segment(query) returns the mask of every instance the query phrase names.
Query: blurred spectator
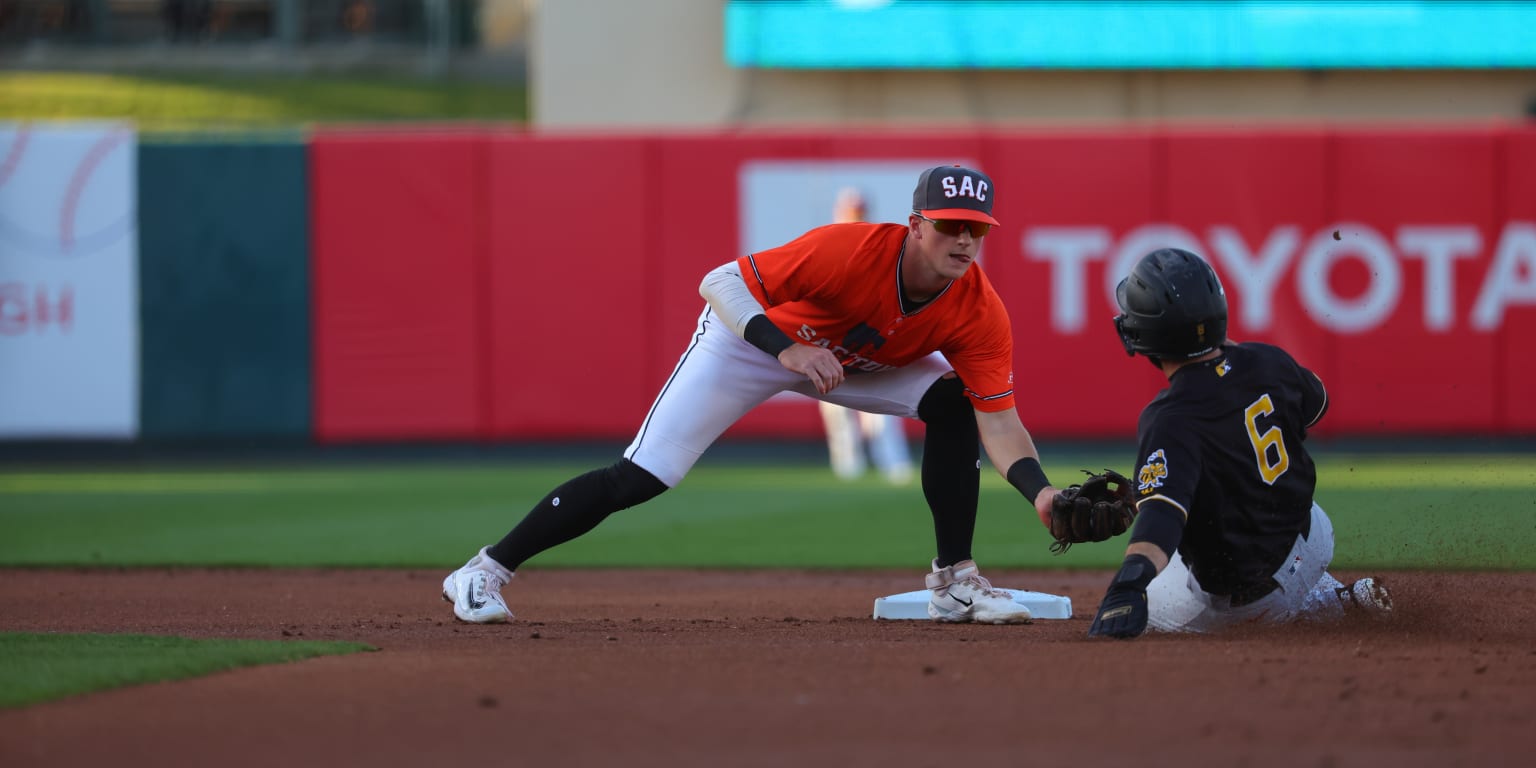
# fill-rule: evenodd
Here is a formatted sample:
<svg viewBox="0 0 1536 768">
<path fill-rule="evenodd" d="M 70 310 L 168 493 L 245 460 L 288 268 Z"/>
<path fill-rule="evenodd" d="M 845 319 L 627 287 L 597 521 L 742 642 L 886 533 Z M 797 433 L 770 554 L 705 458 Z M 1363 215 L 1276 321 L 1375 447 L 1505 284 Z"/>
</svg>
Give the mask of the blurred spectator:
<svg viewBox="0 0 1536 768">
<path fill-rule="evenodd" d="M 202 40 L 206 35 L 210 18 L 211 0 L 163 0 L 162 11 L 168 37 L 173 42 Z"/>
<path fill-rule="evenodd" d="M 65 0 L 43 3 L 23 3 L 12 0 L 0 0 L 0 40 L 10 41 L 34 39 L 49 39 L 86 38 L 91 32 L 91 9 L 88 0 Z"/>
<path fill-rule="evenodd" d="M 913 466 L 901 419 L 895 416 L 857 411 L 821 400 L 819 407 L 824 424 L 832 471 L 842 479 L 854 479 L 863 475 L 871 463 L 891 484 L 904 485 L 912 480 Z M 867 204 L 861 192 L 854 188 L 846 188 L 840 191 L 834 203 L 833 218 L 836 223 L 864 221 L 867 213 Z"/>
<path fill-rule="evenodd" d="M 372 0 L 347 0 L 342 7 L 342 28 L 354 36 L 367 36 L 373 32 L 375 13 L 374 6 Z"/>
</svg>

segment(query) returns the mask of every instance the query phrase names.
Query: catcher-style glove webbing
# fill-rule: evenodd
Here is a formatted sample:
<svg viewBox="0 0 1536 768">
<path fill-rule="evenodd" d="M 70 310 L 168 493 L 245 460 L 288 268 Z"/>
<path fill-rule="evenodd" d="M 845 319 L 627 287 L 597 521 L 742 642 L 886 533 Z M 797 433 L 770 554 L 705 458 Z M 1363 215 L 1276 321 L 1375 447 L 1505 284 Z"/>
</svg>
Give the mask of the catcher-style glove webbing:
<svg viewBox="0 0 1536 768">
<path fill-rule="evenodd" d="M 1100 475 L 1083 469 L 1088 478 L 1080 485 L 1073 485 L 1059 492 L 1052 501 L 1050 513 L 1050 532 L 1055 540 L 1050 550 L 1057 555 L 1066 552 L 1073 543 L 1105 541 L 1126 531 L 1136 518 L 1135 498 L 1130 481 L 1113 470 L 1106 469 Z"/>
</svg>

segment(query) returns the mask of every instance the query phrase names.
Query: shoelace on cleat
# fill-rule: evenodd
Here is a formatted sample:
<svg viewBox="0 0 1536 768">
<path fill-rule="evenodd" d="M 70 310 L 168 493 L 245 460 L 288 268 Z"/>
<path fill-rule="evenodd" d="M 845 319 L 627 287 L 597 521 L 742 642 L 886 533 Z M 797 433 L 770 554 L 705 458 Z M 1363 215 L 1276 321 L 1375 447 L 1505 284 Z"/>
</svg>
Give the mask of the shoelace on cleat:
<svg viewBox="0 0 1536 768">
<path fill-rule="evenodd" d="M 499 598 L 499 591 L 506 583 L 490 571 L 478 570 L 470 575 L 471 585 L 471 597 L 479 597 L 489 601 Z M 479 581 L 475 576 L 484 576 L 484 583 Z M 475 595 L 476 589 L 481 594 Z"/>
<path fill-rule="evenodd" d="M 968 577 L 956 583 L 966 584 L 970 585 L 985 596 L 995 598 L 1012 598 L 1007 593 L 1002 590 L 993 587 L 986 578 L 977 574 Z"/>
</svg>

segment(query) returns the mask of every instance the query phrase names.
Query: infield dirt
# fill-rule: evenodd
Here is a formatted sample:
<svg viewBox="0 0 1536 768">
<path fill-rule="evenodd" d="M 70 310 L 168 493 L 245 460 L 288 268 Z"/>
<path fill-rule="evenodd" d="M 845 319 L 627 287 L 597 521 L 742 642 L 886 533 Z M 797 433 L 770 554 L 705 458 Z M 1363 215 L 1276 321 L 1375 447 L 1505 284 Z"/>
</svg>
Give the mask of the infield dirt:
<svg viewBox="0 0 1536 768">
<path fill-rule="evenodd" d="M 873 621 L 873 598 L 918 588 L 922 572 L 527 570 L 505 591 L 518 620 L 498 627 L 459 625 L 438 595 L 443 572 L 306 570 L 0 570 L 0 631 L 148 633 L 184 636 L 362 641 L 380 650 L 115 690 L 0 712 L 0 766 L 536 765 L 541 766 L 849 766 L 1037 765 L 1450 766 L 1529 765 L 1536 741 L 1536 574 L 1386 573 L 1400 609 L 1394 621 L 1239 631 L 1216 637 L 1150 635 L 1134 641 L 1090 641 L 1084 636 L 1109 572 L 988 572 L 996 585 L 1068 595 L 1075 617 L 1012 627 Z"/>
</svg>

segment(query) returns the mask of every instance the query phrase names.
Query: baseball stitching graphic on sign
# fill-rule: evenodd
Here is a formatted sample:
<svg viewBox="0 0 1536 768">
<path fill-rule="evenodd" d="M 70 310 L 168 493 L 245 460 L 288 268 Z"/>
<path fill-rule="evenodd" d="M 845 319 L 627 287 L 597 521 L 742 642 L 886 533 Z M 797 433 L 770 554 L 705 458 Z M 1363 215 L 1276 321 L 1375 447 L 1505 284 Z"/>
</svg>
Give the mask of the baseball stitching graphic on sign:
<svg viewBox="0 0 1536 768">
<path fill-rule="evenodd" d="M 130 232 L 134 217 L 132 198 L 111 194 L 94 186 L 106 166 L 133 160 L 117 153 L 132 145 L 132 132 L 117 127 L 107 131 L 75 129 L 39 131 L 24 122 L 0 131 L 0 247 L 0 253 L 55 258 L 85 257 L 119 241 Z"/>
</svg>

